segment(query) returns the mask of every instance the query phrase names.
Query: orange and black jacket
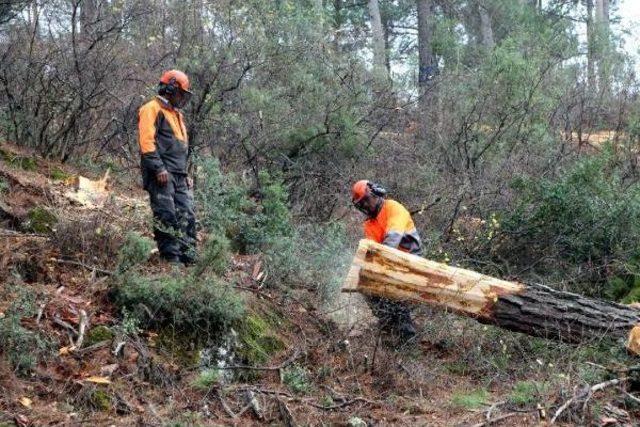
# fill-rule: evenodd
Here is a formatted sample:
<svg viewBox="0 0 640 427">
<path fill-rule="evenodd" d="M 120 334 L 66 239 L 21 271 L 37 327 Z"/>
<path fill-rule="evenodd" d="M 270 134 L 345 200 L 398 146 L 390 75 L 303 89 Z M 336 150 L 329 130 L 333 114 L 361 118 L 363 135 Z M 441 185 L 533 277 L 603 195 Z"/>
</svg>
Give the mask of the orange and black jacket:
<svg viewBox="0 0 640 427">
<path fill-rule="evenodd" d="M 364 223 L 364 233 L 366 238 L 388 246 L 396 248 L 406 252 L 420 255 L 422 251 L 422 246 L 420 238 L 410 214 L 404 206 L 396 201 L 389 199 L 385 199 L 378 213 L 375 217 L 367 219 Z"/>
<path fill-rule="evenodd" d="M 185 123 L 182 113 L 171 106 L 164 98 L 158 96 L 139 108 L 138 124 L 139 134 L 139 144 L 141 155 L 141 163 L 144 175 L 149 172 L 156 174 L 164 170 L 177 174 L 186 174 L 188 154 L 188 141 Z"/>
</svg>

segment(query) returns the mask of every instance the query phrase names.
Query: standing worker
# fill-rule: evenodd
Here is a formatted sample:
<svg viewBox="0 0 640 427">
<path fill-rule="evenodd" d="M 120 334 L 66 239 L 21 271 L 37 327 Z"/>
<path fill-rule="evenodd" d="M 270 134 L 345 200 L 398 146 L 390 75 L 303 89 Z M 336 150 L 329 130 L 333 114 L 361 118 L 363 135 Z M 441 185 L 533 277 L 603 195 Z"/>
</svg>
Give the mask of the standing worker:
<svg viewBox="0 0 640 427">
<path fill-rule="evenodd" d="M 365 180 L 360 180 L 352 186 L 352 201 L 355 207 L 368 217 L 364 222 L 364 234 L 367 239 L 416 255 L 422 255 L 422 247 L 421 240 L 410 214 L 406 208 L 397 201 L 386 198 L 386 190 L 378 184 Z M 391 301 L 383 297 L 367 296 L 367 300 L 374 314 L 378 317 L 380 326 L 382 330 L 394 333 L 406 341 L 416 336 L 416 327 L 411 317 L 408 305 L 404 303 Z"/>
<path fill-rule="evenodd" d="M 154 220 L 154 235 L 161 258 L 171 263 L 180 263 L 189 264 L 196 261 L 196 236 L 193 197 L 187 175 L 188 139 L 183 115 L 180 109 L 184 107 L 191 97 L 189 80 L 186 74 L 178 70 L 171 70 L 163 73 L 158 84 L 158 95 L 140 108 L 138 122 L 143 186 L 150 196 L 150 202 Z"/>
</svg>

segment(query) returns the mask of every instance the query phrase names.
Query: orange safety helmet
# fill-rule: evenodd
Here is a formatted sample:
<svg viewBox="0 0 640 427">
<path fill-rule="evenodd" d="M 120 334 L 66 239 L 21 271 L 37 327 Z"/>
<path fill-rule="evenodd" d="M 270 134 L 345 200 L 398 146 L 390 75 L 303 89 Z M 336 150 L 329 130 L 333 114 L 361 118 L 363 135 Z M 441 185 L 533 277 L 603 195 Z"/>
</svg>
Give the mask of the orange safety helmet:
<svg viewBox="0 0 640 427">
<path fill-rule="evenodd" d="M 369 191 L 369 180 L 358 180 L 352 187 L 352 202 L 355 204 L 359 203 L 364 197 L 368 195 Z"/>
<path fill-rule="evenodd" d="M 174 70 L 165 71 L 162 75 L 160 79 L 160 83 L 170 86 L 171 85 L 176 86 L 186 93 L 192 94 L 189 90 L 190 84 L 188 76 L 182 71 L 173 69 Z"/>
</svg>

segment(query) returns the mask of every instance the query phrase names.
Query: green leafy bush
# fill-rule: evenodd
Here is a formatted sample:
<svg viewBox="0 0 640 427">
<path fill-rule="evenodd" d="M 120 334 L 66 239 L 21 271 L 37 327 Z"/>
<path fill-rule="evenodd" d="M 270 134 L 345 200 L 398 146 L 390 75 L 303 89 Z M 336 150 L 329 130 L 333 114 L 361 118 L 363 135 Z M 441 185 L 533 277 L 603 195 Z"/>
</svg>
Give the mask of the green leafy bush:
<svg viewBox="0 0 640 427">
<path fill-rule="evenodd" d="M 206 337 L 226 329 L 241 317 L 244 312 L 243 300 L 233 288 L 219 279 L 210 277 L 197 278 L 179 273 L 157 277 L 149 277 L 132 271 L 120 276 L 112 293 L 113 300 L 121 309 L 125 309 L 142 322 L 142 326 L 170 326 L 179 331 L 196 333 Z"/>
<path fill-rule="evenodd" d="M 452 404 L 457 407 L 468 409 L 478 409 L 487 404 L 489 396 L 489 392 L 485 389 L 475 389 L 477 390 L 466 391 L 462 391 L 454 393 L 452 397 Z"/>
<path fill-rule="evenodd" d="M 118 254 L 118 264 L 117 271 L 121 273 L 126 271 L 134 266 L 144 263 L 149 259 L 152 250 L 155 246 L 155 244 L 152 240 L 141 235 L 135 232 L 129 232 L 126 236 L 124 244 L 121 247 Z"/>
<path fill-rule="evenodd" d="M 525 406 L 534 404 L 540 401 L 541 394 L 545 393 L 548 388 L 548 384 L 542 384 L 535 381 L 518 381 L 514 386 L 508 397 L 508 401 L 513 404 L 521 406 Z"/>
<path fill-rule="evenodd" d="M 230 252 L 230 241 L 223 235 L 218 233 L 214 233 L 209 235 L 197 264 L 194 270 L 194 276 L 201 276 L 206 270 L 210 270 L 219 275 L 223 274 L 227 267 L 231 255 Z"/>
<path fill-rule="evenodd" d="M 294 363 L 283 371 L 283 382 L 293 393 L 300 394 L 304 394 L 310 392 L 313 387 L 309 378 L 309 372 L 303 367 Z"/>
<path fill-rule="evenodd" d="M 210 390 L 214 386 L 220 381 L 220 371 L 214 368 L 212 369 L 206 369 L 200 372 L 196 378 L 191 382 L 192 386 L 199 390 L 206 391 Z"/>
<path fill-rule="evenodd" d="M 524 265 L 534 260 L 547 259 L 557 260 L 550 266 L 558 273 L 558 262 L 570 268 L 563 268 L 570 275 L 576 275 L 580 269 L 584 281 L 603 284 L 617 272 L 627 271 L 626 266 L 637 256 L 640 239 L 640 184 L 624 182 L 622 172 L 613 153 L 606 150 L 597 156 L 587 157 L 580 160 L 555 179 L 522 178 L 513 183 L 513 188 L 516 195 L 512 209 L 502 214 L 502 232 L 499 241 L 504 257 L 516 265 Z M 607 295 L 606 288 L 591 286 L 587 289 L 575 289 L 597 296 Z M 613 294 L 620 296 L 620 290 L 612 290 Z M 611 287 L 621 287 L 619 281 Z M 633 283 L 634 277 L 626 277 Z"/>
</svg>

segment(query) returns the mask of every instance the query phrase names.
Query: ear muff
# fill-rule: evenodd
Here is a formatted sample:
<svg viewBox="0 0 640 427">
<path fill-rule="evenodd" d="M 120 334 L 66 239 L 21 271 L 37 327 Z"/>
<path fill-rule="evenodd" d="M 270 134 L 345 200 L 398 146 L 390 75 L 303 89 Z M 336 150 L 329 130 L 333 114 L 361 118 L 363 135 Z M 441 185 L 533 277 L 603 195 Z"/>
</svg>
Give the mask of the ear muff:
<svg viewBox="0 0 640 427">
<path fill-rule="evenodd" d="M 371 182 L 368 182 L 367 185 L 372 194 L 373 194 L 378 197 L 384 198 L 387 194 L 387 190 L 379 184 Z"/>
<path fill-rule="evenodd" d="M 173 76 L 165 86 L 165 90 L 168 95 L 172 95 L 176 93 L 176 84 L 175 86 L 176 80 Z"/>
</svg>

